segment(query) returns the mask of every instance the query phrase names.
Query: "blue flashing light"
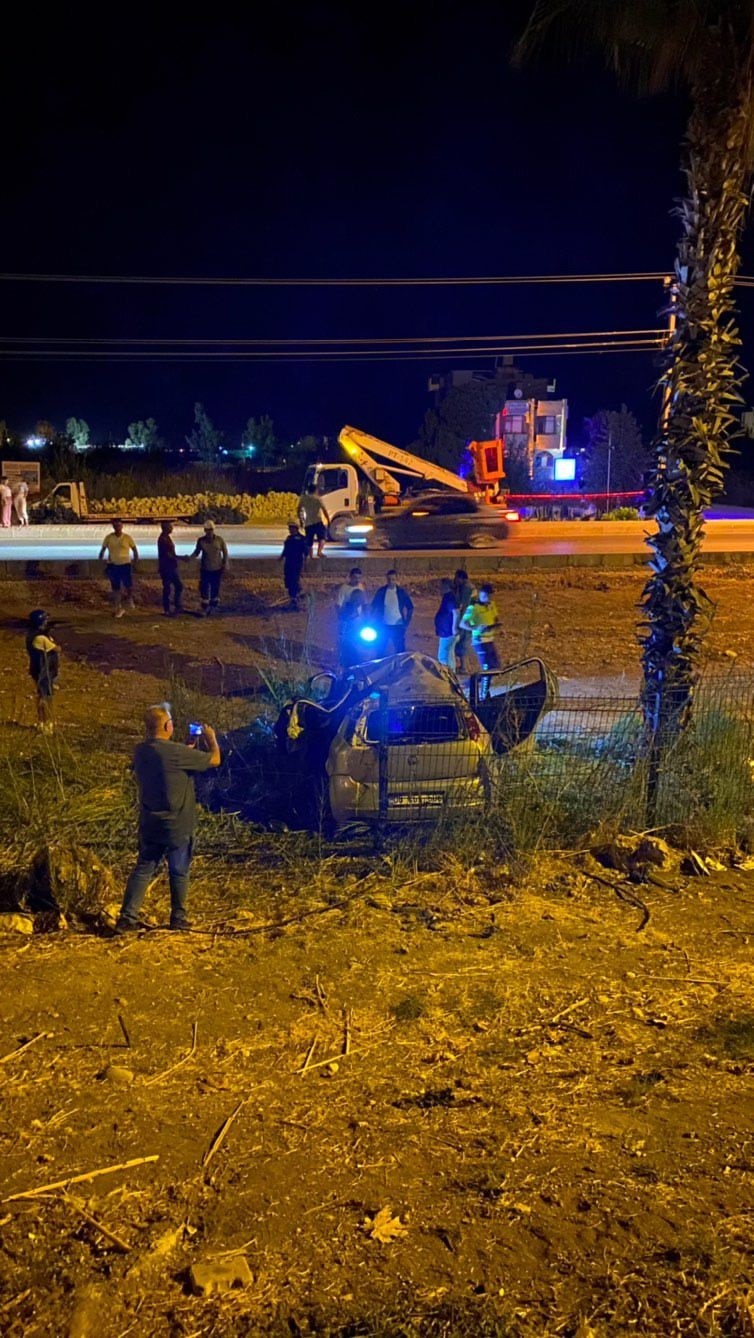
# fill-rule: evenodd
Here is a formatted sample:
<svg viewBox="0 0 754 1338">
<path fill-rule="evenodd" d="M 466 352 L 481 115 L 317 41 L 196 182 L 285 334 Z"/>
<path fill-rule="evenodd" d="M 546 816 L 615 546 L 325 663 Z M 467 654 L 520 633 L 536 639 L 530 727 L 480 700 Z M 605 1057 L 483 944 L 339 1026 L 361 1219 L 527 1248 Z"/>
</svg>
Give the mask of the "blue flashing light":
<svg viewBox="0 0 754 1338">
<path fill-rule="evenodd" d="M 378 640 L 378 633 L 375 628 L 367 625 L 360 629 L 359 636 L 361 640 L 368 644 L 372 644 Z"/>
</svg>

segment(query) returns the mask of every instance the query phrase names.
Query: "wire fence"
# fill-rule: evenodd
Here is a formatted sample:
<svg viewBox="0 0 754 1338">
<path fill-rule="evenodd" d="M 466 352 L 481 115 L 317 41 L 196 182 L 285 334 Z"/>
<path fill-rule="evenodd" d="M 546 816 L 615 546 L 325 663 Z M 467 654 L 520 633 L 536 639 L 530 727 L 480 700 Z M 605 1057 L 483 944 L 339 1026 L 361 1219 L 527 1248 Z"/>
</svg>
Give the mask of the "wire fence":
<svg viewBox="0 0 754 1338">
<path fill-rule="evenodd" d="M 705 681 L 697 689 L 690 723 L 686 729 L 668 728 L 664 737 L 648 735 L 637 698 L 584 696 L 545 701 L 539 684 L 503 692 L 475 697 L 484 683 L 472 684 L 473 714 L 447 707 L 381 708 L 382 727 L 374 733 L 379 745 L 379 808 L 382 821 L 467 820 L 476 809 L 489 821 L 503 822 L 517 848 L 571 848 L 597 829 L 627 830 L 666 829 L 685 842 L 701 845 L 738 842 L 748 829 L 754 804 L 754 681 L 739 677 Z M 649 793 L 650 759 L 659 759 L 656 787 Z"/>
</svg>

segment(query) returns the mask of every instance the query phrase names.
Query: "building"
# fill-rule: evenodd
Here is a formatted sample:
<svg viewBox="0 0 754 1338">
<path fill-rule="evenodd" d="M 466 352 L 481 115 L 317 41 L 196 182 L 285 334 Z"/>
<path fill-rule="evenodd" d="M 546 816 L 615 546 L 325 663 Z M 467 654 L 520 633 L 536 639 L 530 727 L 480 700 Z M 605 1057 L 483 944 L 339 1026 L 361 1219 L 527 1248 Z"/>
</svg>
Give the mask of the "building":
<svg viewBox="0 0 754 1338">
<path fill-rule="evenodd" d="M 504 355 L 496 361 L 494 372 L 472 369 L 458 369 L 429 377 L 428 389 L 435 395 L 435 407 L 452 390 L 473 381 L 483 381 L 499 387 L 502 405 L 494 420 L 493 435 L 503 440 L 506 460 L 518 462 L 528 478 L 534 491 L 538 485 L 550 485 L 565 478 L 565 467 L 557 464 L 565 455 L 568 400 L 554 398 L 556 387 L 555 379 L 535 375 L 516 365 L 511 355 Z"/>
<path fill-rule="evenodd" d="M 506 401 L 495 419 L 494 435 L 503 440 L 506 460 L 520 460 L 525 467 L 533 486 L 552 483 L 562 477 L 557 465 L 563 458 L 566 446 L 567 400 L 550 398 L 525 398 L 519 389 L 515 397 Z"/>
</svg>

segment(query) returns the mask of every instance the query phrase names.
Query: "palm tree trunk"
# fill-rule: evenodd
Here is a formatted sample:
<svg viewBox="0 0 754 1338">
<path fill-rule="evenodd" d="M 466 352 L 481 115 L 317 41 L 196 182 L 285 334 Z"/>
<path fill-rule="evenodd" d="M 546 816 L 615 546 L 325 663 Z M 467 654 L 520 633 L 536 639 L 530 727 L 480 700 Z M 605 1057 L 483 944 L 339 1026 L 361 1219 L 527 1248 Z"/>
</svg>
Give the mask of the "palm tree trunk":
<svg viewBox="0 0 754 1338">
<path fill-rule="evenodd" d="M 722 489 L 730 443 L 737 421 L 732 409 L 741 402 L 740 339 L 734 316 L 734 284 L 740 263 L 739 241 L 749 202 L 751 111 L 751 71 L 733 70 L 726 50 L 716 71 L 694 93 L 694 106 L 687 133 L 685 171 L 687 192 L 677 209 L 682 229 L 675 266 L 674 291 L 676 326 L 666 352 L 666 368 L 659 382 L 665 402 L 654 455 L 649 512 L 657 522 L 657 532 L 649 537 L 651 573 L 642 594 L 643 711 L 650 742 L 649 807 L 653 817 L 664 749 L 689 722 L 699 670 L 699 650 L 712 607 L 698 579 L 705 510 Z"/>
</svg>

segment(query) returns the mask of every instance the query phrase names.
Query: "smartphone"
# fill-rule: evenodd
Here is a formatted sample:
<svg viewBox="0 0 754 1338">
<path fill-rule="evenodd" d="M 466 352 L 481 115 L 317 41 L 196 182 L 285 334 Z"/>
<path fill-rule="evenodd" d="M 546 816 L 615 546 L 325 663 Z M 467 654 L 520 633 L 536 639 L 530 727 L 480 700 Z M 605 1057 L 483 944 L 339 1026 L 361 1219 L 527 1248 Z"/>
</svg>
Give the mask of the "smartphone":
<svg viewBox="0 0 754 1338">
<path fill-rule="evenodd" d="M 202 736 L 203 732 L 202 725 L 199 723 L 191 722 L 188 727 L 189 731 L 189 736 L 193 738 Z"/>
</svg>

